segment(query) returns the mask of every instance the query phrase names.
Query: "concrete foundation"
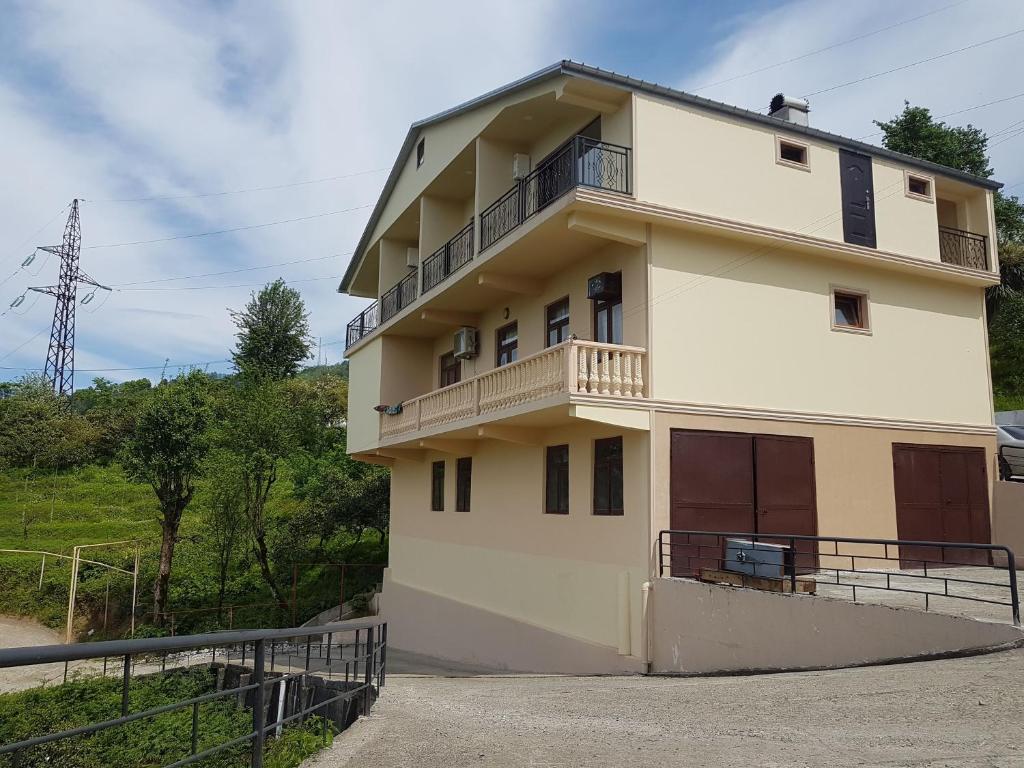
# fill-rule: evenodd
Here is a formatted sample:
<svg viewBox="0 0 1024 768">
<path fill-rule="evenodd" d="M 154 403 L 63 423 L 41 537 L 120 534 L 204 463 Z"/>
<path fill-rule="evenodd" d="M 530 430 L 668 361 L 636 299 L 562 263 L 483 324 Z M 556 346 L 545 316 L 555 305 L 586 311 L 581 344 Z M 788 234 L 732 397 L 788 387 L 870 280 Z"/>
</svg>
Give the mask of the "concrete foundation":
<svg viewBox="0 0 1024 768">
<path fill-rule="evenodd" d="M 652 673 L 695 674 L 835 668 L 978 652 L 1024 642 L 1024 633 L 1014 626 L 934 613 L 800 595 L 793 596 L 707 584 L 683 579 L 658 579 L 653 582 L 649 606 L 650 613 Z"/>
</svg>

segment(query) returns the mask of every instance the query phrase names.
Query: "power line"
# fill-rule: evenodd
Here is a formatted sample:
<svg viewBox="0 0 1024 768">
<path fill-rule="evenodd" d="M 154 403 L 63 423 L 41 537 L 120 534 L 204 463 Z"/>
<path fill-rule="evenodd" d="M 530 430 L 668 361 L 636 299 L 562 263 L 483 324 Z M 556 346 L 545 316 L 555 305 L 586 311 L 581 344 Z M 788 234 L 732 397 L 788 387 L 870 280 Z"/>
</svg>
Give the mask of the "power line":
<svg viewBox="0 0 1024 768">
<path fill-rule="evenodd" d="M 371 203 L 349 208 L 289 219 L 274 221 L 204 232 L 185 234 L 146 240 L 96 245 L 83 247 L 84 250 L 112 248 L 153 244 L 183 239 L 188 239 L 225 234 L 285 224 L 300 222 L 348 213 L 372 207 L 375 204 Z"/>
<path fill-rule="evenodd" d="M 816 50 L 807 52 L 794 57 L 771 64 L 706 85 L 689 90 L 696 92 L 708 89 L 788 64 L 852 43 L 939 13 L 964 4 L 970 0 L 960 0 L 960 1 L 896 23 L 830 45 Z"/>
<path fill-rule="evenodd" d="M 120 367 L 89 369 L 75 369 L 79 372 L 99 373 L 104 372 L 114 372 L 148 370 L 160 369 L 165 367 L 174 368 L 190 368 L 232 362 L 229 358 L 224 360 L 204 361 L 188 363 L 163 363 L 154 365 L 127 367 Z M 21 367 L 13 366 L 0 366 L 0 370 L 11 370 L 34 371 L 43 370 L 38 368 Z"/>
<path fill-rule="evenodd" d="M 146 292 L 169 291 L 184 291 L 240 288 L 263 287 L 266 283 L 251 283 L 249 284 L 215 285 L 197 286 L 176 286 L 144 288 L 135 288 L 131 287 L 114 289 L 120 292 Z M 336 275 L 328 275 L 319 277 L 297 279 L 293 280 L 285 280 L 284 283 L 291 284 L 328 280 L 340 280 L 342 276 Z"/>
<path fill-rule="evenodd" d="M 1024 97 L 1024 92 L 980 104 L 935 116 L 934 119 L 941 119 L 961 114 L 986 107 Z M 877 131 L 857 138 L 862 140 L 876 136 L 882 135 L 884 131 Z"/>
<path fill-rule="evenodd" d="M 1024 27 L 1011 32 L 950 51 L 886 70 L 805 94 L 803 98 L 807 98 L 836 90 L 864 82 L 896 72 L 908 69 L 986 45 L 1015 36 L 1024 32 Z"/>
<path fill-rule="evenodd" d="M 336 254 L 288 261 L 271 264 L 247 267 L 223 271 L 179 276 L 115 284 L 111 286 L 114 288 L 120 288 L 131 286 L 144 285 L 205 277 L 226 275 L 292 265 L 326 260 L 352 255 L 352 253 Z"/>
<path fill-rule="evenodd" d="M 59 218 L 63 215 L 65 211 L 69 208 L 70 204 L 66 204 L 54 216 L 30 235 L 24 239 L 4 257 L 4 262 L 8 261 L 25 247 L 25 245 L 33 240 Z"/>
<path fill-rule="evenodd" d="M 212 192 L 208 192 L 128 198 L 86 199 L 82 202 L 95 203 L 123 203 L 205 198 L 264 191 L 276 190 L 324 183 L 378 173 L 389 170 L 386 166 L 353 173 L 281 184 Z"/>
</svg>

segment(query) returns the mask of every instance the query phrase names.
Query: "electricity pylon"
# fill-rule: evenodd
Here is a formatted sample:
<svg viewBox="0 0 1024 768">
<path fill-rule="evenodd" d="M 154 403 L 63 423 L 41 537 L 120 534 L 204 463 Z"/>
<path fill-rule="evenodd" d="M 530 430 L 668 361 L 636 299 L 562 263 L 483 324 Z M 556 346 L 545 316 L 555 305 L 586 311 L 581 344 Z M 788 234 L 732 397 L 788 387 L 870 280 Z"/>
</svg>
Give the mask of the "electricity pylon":
<svg viewBox="0 0 1024 768">
<path fill-rule="evenodd" d="M 81 242 L 81 231 L 79 215 L 79 202 L 76 198 L 72 203 L 62 242 L 60 246 L 41 246 L 40 249 L 60 256 L 61 261 L 58 286 L 33 287 L 28 289 L 55 297 L 56 301 L 45 368 L 44 377 L 58 395 L 70 397 L 73 391 L 75 326 L 75 307 L 77 299 L 77 288 L 79 283 L 90 285 L 95 289 L 112 290 L 108 287 L 100 284 L 79 269 Z"/>
</svg>

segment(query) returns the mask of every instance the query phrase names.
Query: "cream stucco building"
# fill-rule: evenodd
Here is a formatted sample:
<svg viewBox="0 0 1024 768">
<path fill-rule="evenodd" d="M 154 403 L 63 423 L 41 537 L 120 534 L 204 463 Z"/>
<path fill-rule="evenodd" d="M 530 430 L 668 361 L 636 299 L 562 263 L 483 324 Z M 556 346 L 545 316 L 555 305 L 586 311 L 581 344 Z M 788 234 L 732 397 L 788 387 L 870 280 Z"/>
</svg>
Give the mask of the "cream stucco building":
<svg viewBox="0 0 1024 768">
<path fill-rule="evenodd" d="M 808 127 L 803 104 L 777 99 L 774 113 L 758 114 L 570 62 L 561 63 L 412 126 L 340 288 L 375 302 L 347 326 L 350 367 L 349 451 L 355 458 L 392 467 L 391 551 L 383 597 L 397 646 L 519 670 L 641 670 L 644 585 L 657 573 L 657 532 L 670 528 L 987 542 L 995 444 L 983 290 L 998 282 L 992 197 L 997 184 Z"/>
</svg>

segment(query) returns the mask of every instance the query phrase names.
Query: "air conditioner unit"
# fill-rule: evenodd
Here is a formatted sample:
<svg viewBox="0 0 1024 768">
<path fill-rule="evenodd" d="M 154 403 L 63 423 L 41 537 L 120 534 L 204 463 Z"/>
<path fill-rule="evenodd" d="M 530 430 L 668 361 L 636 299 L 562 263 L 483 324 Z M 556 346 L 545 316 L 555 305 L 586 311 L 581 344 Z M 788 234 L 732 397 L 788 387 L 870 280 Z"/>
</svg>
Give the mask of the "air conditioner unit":
<svg viewBox="0 0 1024 768">
<path fill-rule="evenodd" d="M 454 357 L 461 360 L 475 358 L 478 353 L 478 338 L 477 329 L 470 327 L 460 327 L 454 335 Z"/>
<path fill-rule="evenodd" d="M 527 154 L 515 153 L 513 157 L 513 179 L 517 181 L 521 180 L 528 176 L 531 170 L 531 157 Z"/>
<path fill-rule="evenodd" d="M 406 259 L 407 267 L 412 268 L 417 268 L 419 264 L 419 250 L 415 247 L 407 247 Z"/>
<path fill-rule="evenodd" d="M 592 300 L 607 301 L 617 299 L 621 297 L 621 273 L 603 272 L 588 278 L 587 298 Z"/>
</svg>

